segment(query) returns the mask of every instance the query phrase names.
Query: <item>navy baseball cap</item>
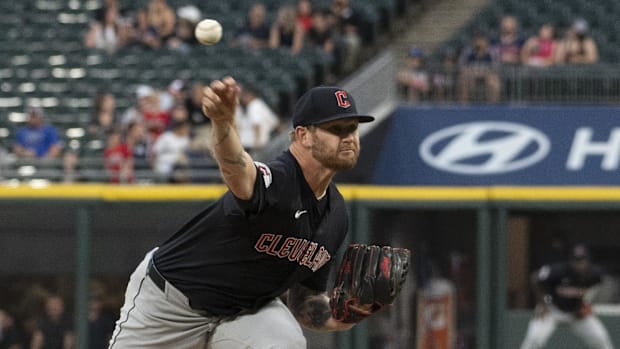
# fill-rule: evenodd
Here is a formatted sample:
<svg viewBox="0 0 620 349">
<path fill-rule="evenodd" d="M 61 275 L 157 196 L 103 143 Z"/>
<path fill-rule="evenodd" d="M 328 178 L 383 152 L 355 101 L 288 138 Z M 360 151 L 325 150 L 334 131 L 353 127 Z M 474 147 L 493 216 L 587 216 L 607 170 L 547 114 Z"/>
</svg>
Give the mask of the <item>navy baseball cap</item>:
<svg viewBox="0 0 620 349">
<path fill-rule="evenodd" d="M 354 99 L 347 91 L 338 87 L 324 86 L 312 88 L 302 95 L 295 105 L 292 118 L 293 127 L 314 125 L 335 120 L 350 118 L 357 118 L 360 123 L 371 122 L 376 118 L 366 115 L 359 115 L 357 111 Z"/>
</svg>

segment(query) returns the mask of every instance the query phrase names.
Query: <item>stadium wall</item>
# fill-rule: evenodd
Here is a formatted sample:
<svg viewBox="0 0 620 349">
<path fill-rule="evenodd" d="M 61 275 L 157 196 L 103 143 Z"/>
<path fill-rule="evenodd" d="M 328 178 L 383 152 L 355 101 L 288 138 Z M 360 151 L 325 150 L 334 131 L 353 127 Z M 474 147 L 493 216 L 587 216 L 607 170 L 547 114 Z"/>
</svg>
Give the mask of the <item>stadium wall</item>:
<svg viewBox="0 0 620 349">
<path fill-rule="evenodd" d="M 618 244 L 614 227 L 619 224 L 617 214 L 620 209 L 620 187 L 539 187 L 475 186 L 447 187 L 355 186 L 341 185 L 340 189 L 348 202 L 352 222 L 349 241 L 403 245 L 419 252 L 419 242 L 430 236 L 440 248 L 470 252 L 473 259 L 474 302 L 473 317 L 462 321 L 470 321 L 477 349 L 517 348 L 530 314 L 528 308 L 511 309 L 510 274 L 513 270 L 508 259 L 511 220 L 516 216 L 541 215 L 574 226 L 588 226 L 591 230 L 571 232 L 599 245 Z M 147 250 L 159 243 L 188 218 L 225 191 L 223 186 L 124 186 L 102 185 L 55 185 L 38 187 L 18 185 L 0 187 L 0 244 L 4 248 L 0 258 L 0 274 L 71 273 L 75 275 L 75 302 L 78 343 L 85 340 L 87 331 L 85 325 L 89 276 L 102 273 L 129 273 Z M 337 337 L 341 348 L 368 348 L 380 324 L 374 324 L 377 319 L 360 324 L 356 329 Z M 616 343 L 620 343 L 620 318 L 609 314 L 602 316 Z M 572 338 L 561 328 L 548 348 L 572 348 L 566 342 Z M 538 231 L 532 230 L 528 235 L 533 238 Z M 571 345 L 580 345 L 573 340 Z"/>
</svg>

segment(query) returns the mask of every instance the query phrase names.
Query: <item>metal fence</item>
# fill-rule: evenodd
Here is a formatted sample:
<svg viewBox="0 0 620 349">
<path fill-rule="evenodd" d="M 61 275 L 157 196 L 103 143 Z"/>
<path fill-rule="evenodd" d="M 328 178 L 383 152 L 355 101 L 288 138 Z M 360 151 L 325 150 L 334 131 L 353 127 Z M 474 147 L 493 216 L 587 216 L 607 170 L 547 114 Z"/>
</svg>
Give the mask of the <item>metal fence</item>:
<svg viewBox="0 0 620 349">
<path fill-rule="evenodd" d="M 502 97 L 505 101 L 514 102 L 567 103 L 603 104 L 620 102 L 620 70 L 617 65 L 601 64 L 594 65 L 566 65 L 543 68 L 521 67 L 502 67 L 500 74 L 503 88 Z"/>
<path fill-rule="evenodd" d="M 593 64 L 591 65 L 562 65 L 547 67 L 536 67 L 504 65 L 492 68 L 484 67 L 478 69 L 475 83 L 467 85 L 464 79 L 466 70 L 456 66 L 445 67 L 433 65 L 427 67 L 429 83 L 429 92 L 411 94 L 402 85 L 399 89 L 401 99 L 417 102 L 443 103 L 464 102 L 482 103 L 495 102 L 488 99 L 489 93 L 486 77 L 492 75 L 499 80 L 499 103 L 552 104 L 613 104 L 620 103 L 620 68 L 613 64 Z M 463 92 L 463 88 L 470 89 Z"/>
</svg>

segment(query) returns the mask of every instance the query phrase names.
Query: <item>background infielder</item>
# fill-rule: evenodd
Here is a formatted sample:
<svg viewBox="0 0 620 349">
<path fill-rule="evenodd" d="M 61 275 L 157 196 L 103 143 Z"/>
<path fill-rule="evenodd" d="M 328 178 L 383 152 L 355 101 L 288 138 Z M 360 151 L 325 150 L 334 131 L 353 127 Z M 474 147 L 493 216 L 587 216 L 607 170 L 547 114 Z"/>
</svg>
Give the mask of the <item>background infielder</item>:
<svg viewBox="0 0 620 349">
<path fill-rule="evenodd" d="M 357 115 L 354 100 L 344 90 L 334 87 L 313 88 L 301 97 L 294 109 L 292 142 L 289 149 L 269 164 L 255 163 L 241 145 L 234 123 L 239 87 L 231 77 L 212 82 L 203 94 L 203 111 L 212 121 L 213 152 L 229 191 L 187 223 L 164 243 L 147 254 L 130 278 L 120 316 L 110 342 L 110 349 L 143 348 L 210 348 L 214 349 L 263 348 L 297 349 L 307 347 L 300 325 L 317 330 L 345 330 L 392 301 L 400 289 L 407 271 L 409 256 L 408 250 L 385 247 L 357 245 L 348 246 L 331 293 L 326 292 L 329 266 L 346 234 L 348 222 L 343 198 L 331 180 L 336 171 L 354 167 L 360 153 L 358 123 L 372 121 L 374 117 Z M 278 298 L 288 290 L 287 306 Z"/>
<path fill-rule="evenodd" d="M 533 318 L 529 323 L 526 336 L 520 349 L 536 349 L 543 348 L 559 323 L 568 323 L 573 333 L 579 337 L 592 349 L 613 349 L 608 333 L 598 318 L 594 316 L 587 295 L 594 290 L 593 287 L 601 282 L 602 271 L 591 263 L 588 248 L 579 243 L 572 248 L 569 261 L 541 267 L 533 276 L 532 281 L 538 303 L 535 309 Z"/>
</svg>

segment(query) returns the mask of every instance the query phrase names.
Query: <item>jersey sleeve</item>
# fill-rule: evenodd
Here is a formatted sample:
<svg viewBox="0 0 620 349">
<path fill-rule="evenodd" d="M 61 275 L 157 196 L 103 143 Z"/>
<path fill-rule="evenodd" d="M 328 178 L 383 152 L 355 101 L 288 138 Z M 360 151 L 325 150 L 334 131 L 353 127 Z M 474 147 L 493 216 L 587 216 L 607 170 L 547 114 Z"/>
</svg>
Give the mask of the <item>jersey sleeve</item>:
<svg viewBox="0 0 620 349">
<path fill-rule="evenodd" d="M 244 200 L 237 198 L 236 199 L 239 206 L 246 214 L 256 214 L 261 212 L 277 199 L 279 184 L 274 183 L 274 173 L 269 166 L 261 162 L 255 161 L 255 166 L 257 173 L 252 195 L 249 200 Z M 276 174 L 275 177 L 281 177 Z"/>
</svg>

